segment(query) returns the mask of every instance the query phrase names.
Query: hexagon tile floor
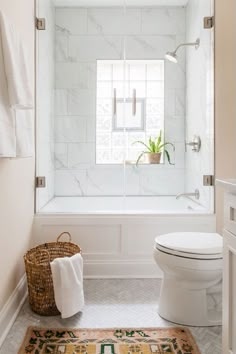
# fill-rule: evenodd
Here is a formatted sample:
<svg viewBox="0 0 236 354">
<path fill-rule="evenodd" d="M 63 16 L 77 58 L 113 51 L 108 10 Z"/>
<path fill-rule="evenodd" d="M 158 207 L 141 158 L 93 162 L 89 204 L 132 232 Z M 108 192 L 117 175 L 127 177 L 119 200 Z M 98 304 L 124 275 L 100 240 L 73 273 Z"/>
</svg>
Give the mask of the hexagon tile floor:
<svg viewBox="0 0 236 354">
<path fill-rule="evenodd" d="M 29 307 L 28 302 L 25 303 L 0 350 L 0 354 L 16 354 L 24 337 L 26 330 L 28 326 L 54 327 L 101 328 L 126 327 L 173 327 L 173 323 L 167 322 L 160 317 L 157 312 L 160 287 L 160 280 L 154 279 L 98 279 L 94 280 L 84 280 L 84 287 L 86 304 L 82 313 L 79 313 L 71 318 L 62 320 L 60 316 L 50 317 L 42 317 L 33 313 Z M 189 327 L 195 339 L 202 354 L 221 354 L 221 326 L 216 327 Z"/>
</svg>

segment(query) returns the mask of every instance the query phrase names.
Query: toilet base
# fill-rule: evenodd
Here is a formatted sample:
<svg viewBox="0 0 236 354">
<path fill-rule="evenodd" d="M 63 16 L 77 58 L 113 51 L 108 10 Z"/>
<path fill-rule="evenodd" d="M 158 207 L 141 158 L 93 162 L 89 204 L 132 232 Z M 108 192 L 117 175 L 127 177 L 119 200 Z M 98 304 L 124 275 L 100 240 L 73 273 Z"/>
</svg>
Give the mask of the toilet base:
<svg viewBox="0 0 236 354">
<path fill-rule="evenodd" d="M 158 313 L 163 318 L 169 321 L 183 325 L 196 326 L 216 326 L 222 324 L 221 297 L 221 284 L 218 285 L 209 289 L 190 289 L 183 287 L 183 282 L 172 279 L 166 279 L 164 278 L 162 282 Z"/>
</svg>

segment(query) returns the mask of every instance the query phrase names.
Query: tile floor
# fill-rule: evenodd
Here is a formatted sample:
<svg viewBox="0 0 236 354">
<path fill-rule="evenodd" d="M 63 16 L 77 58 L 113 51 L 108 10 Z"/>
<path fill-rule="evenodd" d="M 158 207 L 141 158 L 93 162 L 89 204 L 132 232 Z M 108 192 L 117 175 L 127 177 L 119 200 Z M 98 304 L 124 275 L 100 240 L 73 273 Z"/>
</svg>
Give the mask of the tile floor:
<svg viewBox="0 0 236 354">
<path fill-rule="evenodd" d="M 69 319 L 63 320 L 59 316 L 53 317 L 41 317 L 33 313 L 26 302 L 21 311 L 0 350 L 0 354 L 17 354 L 18 349 L 22 341 L 26 330 L 28 326 L 64 327 L 97 328 L 122 327 L 164 327 L 173 326 L 173 324 L 164 320 L 158 316 L 157 310 L 160 285 L 160 280 L 154 279 L 98 279 L 96 280 L 85 280 L 84 285 L 86 304 L 83 312 L 76 315 Z M 193 327 L 190 328 L 198 344 L 202 354 L 221 354 L 221 327 L 209 327 L 211 328 Z"/>
</svg>

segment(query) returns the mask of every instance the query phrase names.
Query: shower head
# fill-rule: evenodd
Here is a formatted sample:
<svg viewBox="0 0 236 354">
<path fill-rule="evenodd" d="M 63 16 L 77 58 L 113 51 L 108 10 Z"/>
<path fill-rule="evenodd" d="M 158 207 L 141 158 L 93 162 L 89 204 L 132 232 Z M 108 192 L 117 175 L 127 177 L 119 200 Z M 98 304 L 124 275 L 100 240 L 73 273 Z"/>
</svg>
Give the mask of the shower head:
<svg viewBox="0 0 236 354">
<path fill-rule="evenodd" d="M 199 38 L 193 43 L 185 43 L 178 45 L 176 49 L 174 50 L 176 51 L 171 52 L 167 52 L 165 56 L 166 59 L 174 63 L 177 63 L 178 62 L 178 58 L 177 54 L 176 54 L 179 48 L 185 46 L 195 46 L 195 49 L 198 49 L 200 45 L 200 40 Z"/>
<path fill-rule="evenodd" d="M 177 63 L 178 62 L 178 58 L 176 53 L 174 52 L 167 52 L 165 56 L 166 59 L 174 63 Z"/>
</svg>

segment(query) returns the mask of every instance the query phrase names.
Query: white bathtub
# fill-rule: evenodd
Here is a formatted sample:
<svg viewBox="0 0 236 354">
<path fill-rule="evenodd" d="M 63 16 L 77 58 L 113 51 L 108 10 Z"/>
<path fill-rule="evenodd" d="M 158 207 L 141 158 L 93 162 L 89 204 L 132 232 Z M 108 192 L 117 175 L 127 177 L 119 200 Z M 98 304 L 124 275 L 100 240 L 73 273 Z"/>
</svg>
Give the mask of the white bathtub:
<svg viewBox="0 0 236 354">
<path fill-rule="evenodd" d="M 177 200 L 173 197 L 148 197 L 143 197 L 58 197 L 49 202 L 34 218 L 34 243 L 38 244 L 54 240 L 63 231 L 69 231 L 72 235 L 73 242 L 78 243 L 82 248 L 85 265 L 83 274 L 88 278 L 112 278 L 117 277 L 122 278 L 135 277 L 161 277 L 161 273 L 154 261 L 152 254 L 155 237 L 164 233 L 186 231 L 215 232 L 215 215 L 207 212 L 204 208 L 188 199 L 184 198 Z"/>
<path fill-rule="evenodd" d="M 57 197 L 51 200 L 45 207 L 40 210 L 40 213 L 68 213 L 91 214 L 123 214 L 125 215 L 130 214 L 134 215 L 147 214 L 170 214 L 174 213 L 181 214 L 189 214 L 196 213 L 205 214 L 207 211 L 200 205 L 187 198 L 176 199 L 175 197 L 169 196 L 143 196 L 135 197 L 130 197 Z"/>
</svg>

